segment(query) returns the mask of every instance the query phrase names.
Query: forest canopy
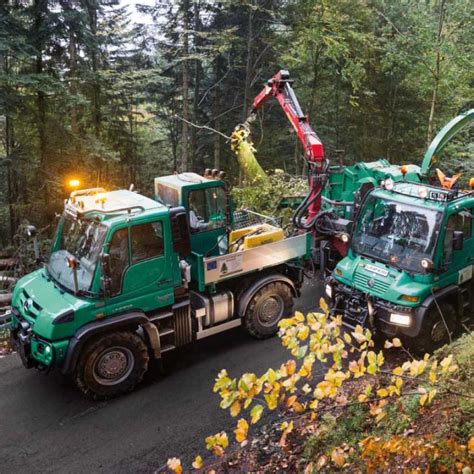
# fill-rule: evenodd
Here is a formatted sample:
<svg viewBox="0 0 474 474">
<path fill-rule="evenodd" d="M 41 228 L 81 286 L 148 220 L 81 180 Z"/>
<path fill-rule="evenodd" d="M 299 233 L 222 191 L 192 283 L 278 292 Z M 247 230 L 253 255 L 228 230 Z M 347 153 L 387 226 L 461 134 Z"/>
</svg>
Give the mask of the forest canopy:
<svg viewBox="0 0 474 474">
<path fill-rule="evenodd" d="M 235 125 L 247 117 L 254 96 L 279 69 L 289 69 L 301 104 L 324 143 L 328 155 L 335 163 L 373 160 L 383 157 L 394 163 L 420 163 L 425 148 L 439 128 L 458 113 L 472 107 L 473 24 L 470 0 L 438 0 L 423 2 L 416 0 L 159 0 L 155 6 L 137 5 L 143 24 L 132 21 L 129 11 L 117 0 L 0 0 L 0 244 L 7 245 L 24 218 L 40 226 L 50 225 L 68 193 L 66 182 L 72 177 L 80 179 L 83 187 L 128 187 L 131 182 L 144 194 L 151 194 L 153 177 L 181 170 L 202 172 L 204 168 L 225 169 L 234 184 L 243 180 L 229 143 L 221 135 L 188 124 L 206 125 L 229 136 Z M 299 145 L 278 105 L 273 103 L 260 112 L 254 127 L 254 140 L 263 169 L 281 169 L 292 175 L 303 175 L 305 166 Z M 465 159 L 473 149 L 466 149 L 467 133 L 445 153 L 444 169 L 464 167 L 467 174 L 474 166 Z"/>
</svg>

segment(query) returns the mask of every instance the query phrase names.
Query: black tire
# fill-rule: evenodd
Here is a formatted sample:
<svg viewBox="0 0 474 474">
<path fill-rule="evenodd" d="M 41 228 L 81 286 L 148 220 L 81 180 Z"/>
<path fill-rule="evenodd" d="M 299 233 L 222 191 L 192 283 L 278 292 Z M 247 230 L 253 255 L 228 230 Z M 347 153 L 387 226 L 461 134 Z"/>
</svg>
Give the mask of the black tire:
<svg viewBox="0 0 474 474">
<path fill-rule="evenodd" d="M 144 342 L 136 333 L 129 331 L 120 331 L 100 336 L 90 341 L 83 350 L 79 358 L 74 374 L 74 380 L 78 388 L 87 396 L 93 399 L 109 399 L 123 394 L 132 390 L 142 379 L 148 367 L 149 357 L 147 348 Z"/>
<path fill-rule="evenodd" d="M 274 282 L 266 285 L 255 293 L 251 299 L 247 307 L 244 318 L 244 323 L 246 328 L 250 335 L 258 339 L 262 339 L 270 337 L 274 335 L 278 332 L 278 322 L 283 318 L 291 314 L 293 306 L 293 296 L 291 288 L 286 284 L 282 282 Z"/>
<path fill-rule="evenodd" d="M 408 338 L 404 341 L 412 351 L 422 355 L 426 353 L 430 353 L 449 343 L 452 338 L 456 328 L 457 322 L 457 315 L 454 306 L 448 303 L 441 303 L 440 307 L 443 318 L 436 304 L 429 308 L 423 322 L 419 335 L 414 338 Z"/>
</svg>

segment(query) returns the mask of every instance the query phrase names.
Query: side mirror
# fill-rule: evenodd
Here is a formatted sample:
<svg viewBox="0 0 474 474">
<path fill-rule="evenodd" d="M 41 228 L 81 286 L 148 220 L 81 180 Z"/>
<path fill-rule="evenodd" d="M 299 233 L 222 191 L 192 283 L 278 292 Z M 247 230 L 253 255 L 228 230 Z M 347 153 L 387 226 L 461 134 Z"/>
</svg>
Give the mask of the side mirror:
<svg viewBox="0 0 474 474">
<path fill-rule="evenodd" d="M 453 237 L 452 244 L 453 250 L 462 250 L 463 248 L 464 233 L 461 231 L 454 231 L 453 233 Z"/>
<path fill-rule="evenodd" d="M 111 271 L 110 262 L 110 254 L 103 252 L 100 258 L 102 270 L 101 283 L 101 287 L 105 296 L 108 296 L 111 292 L 111 279 L 110 275 Z"/>
<path fill-rule="evenodd" d="M 105 252 L 103 252 L 100 257 L 103 273 L 103 274 L 107 274 L 105 275 L 110 276 L 110 254 Z"/>
<path fill-rule="evenodd" d="M 169 210 L 170 214 L 171 226 L 173 245 L 173 250 L 183 258 L 187 256 L 191 253 L 190 228 L 189 226 L 187 213 L 184 207 L 174 207 Z"/>
</svg>

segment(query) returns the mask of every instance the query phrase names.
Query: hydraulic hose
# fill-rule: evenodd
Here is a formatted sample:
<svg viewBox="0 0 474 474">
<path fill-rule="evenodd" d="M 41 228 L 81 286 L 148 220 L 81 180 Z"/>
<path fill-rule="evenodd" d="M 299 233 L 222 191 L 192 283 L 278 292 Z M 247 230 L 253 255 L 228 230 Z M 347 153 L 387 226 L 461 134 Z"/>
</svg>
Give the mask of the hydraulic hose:
<svg viewBox="0 0 474 474">
<path fill-rule="evenodd" d="M 313 175 L 315 179 L 320 179 L 320 186 L 318 191 L 314 194 L 312 194 L 313 190 L 312 189 L 295 211 L 292 218 L 292 222 L 295 227 L 299 229 L 309 230 L 313 227 L 317 219 L 318 219 L 319 213 L 314 216 L 310 221 L 303 222 L 303 220 L 307 214 L 309 208 L 314 201 L 320 197 L 323 189 L 327 180 L 327 170 L 329 166 L 328 160 L 324 160 L 323 169 L 320 173 Z M 309 163 L 310 169 L 314 167 L 314 163 Z"/>
</svg>

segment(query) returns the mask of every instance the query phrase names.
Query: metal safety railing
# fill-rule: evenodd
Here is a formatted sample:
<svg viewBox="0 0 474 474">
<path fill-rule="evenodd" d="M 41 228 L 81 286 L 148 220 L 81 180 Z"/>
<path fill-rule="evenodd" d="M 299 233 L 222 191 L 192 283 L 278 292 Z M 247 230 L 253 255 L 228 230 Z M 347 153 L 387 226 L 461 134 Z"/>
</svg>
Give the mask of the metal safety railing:
<svg viewBox="0 0 474 474">
<path fill-rule="evenodd" d="M 277 227 L 281 227 L 282 223 L 282 219 L 269 216 L 245 209 L 239 209 L 233 213 L 234 220 L 234 224 L 233 229 L 236 230 L 240 229 L 254 225 L 263 224 L 269 224 Z"/>
</svg>

